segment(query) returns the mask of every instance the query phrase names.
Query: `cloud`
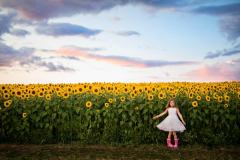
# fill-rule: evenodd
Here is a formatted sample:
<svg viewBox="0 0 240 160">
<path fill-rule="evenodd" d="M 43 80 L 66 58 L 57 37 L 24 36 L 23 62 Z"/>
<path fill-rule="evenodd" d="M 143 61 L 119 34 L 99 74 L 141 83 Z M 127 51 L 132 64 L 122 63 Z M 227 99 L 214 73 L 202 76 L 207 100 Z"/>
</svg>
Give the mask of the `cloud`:
<svg viewBox="0 0 240 160">
<path fill-rule="evenodd" d="M 220 17 L 220 31 L 226 34 L 226 36 L 229 40 L 234 41 L 238 39 L 240 35 L 240 3 L 233 3 L 230 0 L 229 4 L 213 5 L 221 3 L 213 2 L 213 3 L 206 0 L 199 1 L 175 0 L 118 0 L 93 0 L 89 1 L 69 0 L 49 0 L 32 2 L 32 0 L 0 0 L 0 7 L 5 8 L 9 8 L 20 15 L 18 16 L 26 20 L 18 20 L 19 23 L 30 23 L 26 19 L 35 21 L 39 21 L 48 20 L 52 18 L 61 17 L 66 17 L 71 16 L 77 14 L 96 14 L 101 12 L 112 8 L 117 6 L 132 5 L 143 6 L 147 8 L 151 8 L 164 11 L 167 10 L 192 13 L 199 14 L 203 14 Z M 100 30 L 93 30 L 85 28 L 85 27 L 68 24 L 52 24 L 48 25 L 43 25 L 38 27 L 38 31 L 43 34 L 49 34 L 53 36 L 64 35 L 74 35 L 84 33 L 86 33 L 82 35 L 88 36 L 96 34 L 100 32 Z M 140 35 L 132 33 L 124 33 L 119 35 Z M 4 32 L 9 30 L 5 27 L 1 27 Z M 115 20 L 119 20 L 118 16 Z M 1 30 L 0 33 L 1 36 Z"/>
<path fill-rule="evenodd" d="M 30 34 L 31 33 L 27 31 L 22 29 L 15 29 L 11 30 L 10 34 L 21 37 L 25 37 L 25 36 Z"/>
<path fill-rule="evenodd" d="M 135 31 L 122 31 L 120 32 L 115 33 L 122 36 L 138 36 L 141 34 Z"/>
<path fill-rule="evenodd" d="M 228 39 L 232 41 L 233 41 L 237 40 L 240 36 L 240 3 L 231 3 L 233 4 L 217 5 L 219 6 L 214 5 L 208 6 L 201 6 L 192 10 L 193 13 L 210 15 L 212 16 L 216 16 L 220 17 L 220 30 L 224 33 L 225 33 Z"/>
<path fill-rule="evenodd" d="M 20 29 L 14 28 L 15 23 L 16 24 L 25 24 L 29 25 L 26 20 L 22 20 L 18 18 L 15 12 L 10 12 L 8 13 L 0 13 L 0 25 L 1 23 L 0 32 L 0 39 L 3 34 L 9 34 L 21 37 L 25 37 L 27 35 L 31 33 L 23 29 Z"/>
<path fill-rule="evenodd" d="M 213 59 L 218 57 L 222 54 L 221 53 L 217 53 L 219 52 L 215 53 L 210 52 L 203 58 L 206 59 Z"/>
<path fill-rule="evenodd" d="M 229 16 L 224 18 L 220 20 L 220 30 L 224 33 L 226 33 L 227 38 L 232 41 L 237 40 L 240 36 L 240 15 L 235 15 L 237 16 Z"/>
<path fill-rule="evenodd" d="M 31 56 L 34 51 L 34 49 L 32 48 L 21 48 L 17 50 L 11 47 L 0 42 L 0 66 L 11 66 L 14 62 L 24 60 L 22 59 L 27 58 Z"/>
<path fill-rule="evenodd" d="M 235 55 L 240 53 L 240 45 L 237 45 L 229 49 L 226 49 L 219 51 L 214 52 L 216 53 L 210 52 L 203 58 L 206 59 L 212 59 L 222 56 L 230 56 Z"/>
<path fill-rule="evenodd" d="M 226 63 L 231 64 L 240 64 L 240 58 L 236 59 L 235 59 L 227 61 Z"/>
<path fill-rule="evenodd" d="M 238 59 L 239 60 L 234 60 L 232 61 L 233 63 L 226 62 L 222 63 L 218 63 L 211 65 L 206 65 L 199 68 L 183 74 L 182 75 L 187 77 L 190 81 L 190 79 L 193 80 L 212 81 L 225 81 L 236 80 L 240 80 L 240 60 Z"/>
<path fill-rule="evenodd" d="M 81 1 L 77 0 L 54 0 L 36 1 L 32 2 L 32 0 L 1 0 L 0 5 L 4 8 L 10 8 L 17 11 L 23 17 L 29 19 L 39 20 L 48 19 L 56 17 L 63 17 L 70 16 L 76 14 L 83 14 L 90 13 L 95 14 L 105 10 L 108 10 L 112 8 L 117 6 L 121 6 L 129 4 L 136 5 L 141 5 L 150 7 L 161 8 L 170 8 L 183 7 L 189 3 L 185 0 L 163 0 L 159 1 L 153 0 L 90 0 L 92 1 L 86 0 Z"/>
<path fill-rule="evenodd" d="M 79 47 L 75 46 L 71 45 L 73 46 L 65 46 L 62 48 L 69 48 L 77 50 L 85 51 L 92 52 L 100 51 L 104 50 L 104 48 L 94 47 Z"/>
<path fill-rule="evenodd" d="M 47 71 L 51 72 L 58 71 L 74 71 L 74 69 L 67 67 L 62 66 L 64 65 L 57 65 L 51 62 L 46 62 L 42 60 L 42 58 L 36 56 L 32 56 L 32 57 L 29 58 L 31 59 L 25 59 L 20 62 L 20 63 L 23 67 L 25 65 L 30 66 L 35 65 L 35 66 L 47 68 L 46 72 Z"/>
<path fill-rule="evenodd" d="M 62 59 L 71 60 L 80 61 L 80 59 L 76 57 L 72 56 L 51 56 L 45 59 Z"/>
<path fill-rule="evenodd" d="M 12 14 L 0 14 L 0 25 L 1 23 L 0 30 L 0 38 L 3 34 L 8 33 L 9 33 L 11 28 L 12 28 L 12 22 L 11 24 L 13 17 L 16 15 Z"/>
<path fill-rule="evenodd" d="M 33 54 L 35 50 L 36 49 L 30 48 L 25 48 L 15 49 L 11 47 L 0 42 L 0 68 L 3 67 L 12 67 L 17 64 L 20 64 L 20 66 L 26 66 L 29 68 L 36 67 L 34 66 L 47 68 L 47 71 L 73 71 L 73 69 L 66 67 L 65 67 L 61 65 L 57 65 L 51 62 L 45 62 L 41 57 L 35 56 Z"/>
<path fill-rule="evenodd" d="M 55 36 L 64 36 L 79 35 L 84 37 L 88 37 L 96 35 L 103 31 L 99 30 L 93 29 L 91 29 L 78 25 L 67 23 L 51 23 L 49 24 L 45 23 L 41 23 L 43 24 L 39 24 L 36 28 L 36 31 L 40 34 Z"/>
<path fill-rule="evenodd" d="M 230 16 L 239 15 L 240 13 L 240 3 L 233 3 L 233 4 L 217 5 L 205 6 L 201 6 L 192 10 L 193 12 L 203 14 L 218 16 Z"/>
<path fill-rule="evenodd" d="M 111 9 L 113 7 L 117 5 L 126 4 L 125 0 L 118 0 L 114 1 L 110 0 L 100 0 L 102 1 L 96 0 L 89 1 L 69 0 L 54 0 L 38 1 L 34 3 L 30 0 L 10 0 L 12 1 L 5 0 L 1 0 L 0 2 L 0 6 L 7 8 L 11 8 L 14 9 L 21 14 L 22 17 L 30 19 L 40 20 L 47 19 L 55 17 L 59 17 L 70 16 L 79 13 L 98 13 L 102 11 L 103 10 Z"/>
<path fill-rule="evenodd" d="M 200 62 L 190 61 L 173 61 L 153 60 L 144 60 L 139 58 L 120 56 L 115 56 L 109 55 L 109 56 L 93 54 L 86 51 L 83 51 L 76 48 L 62 48 L 58 50 L 57 49 L 56 53 L 61 55 L 68 56 L 72 56 L 86 59 L 91 60 L 100 61 L 108 63 L 126 67 L 134 67 L 141 68 L 158 67 L 169 66 L 188 65 L 192 65 L 197 64 Z"/>
<path fill-rule="evenodd" d="M 239 48 L 240 50 L 240 43 L 238 44 L 237 44 L 233 47 L 235 48 Z"/>
<path fill-rule="evenodd" d="M 61 17 L 66 17 L 71 16 L 77 14 L 96 14 L 101 12 L 112 8 L 117 6 L 132 5 L 143 6 L 147 8 L 151 8 L 164 11 L 167 10 L 184 12 L 188 12 L 198 14 L 203 14 L 220 17 L 220 29 L 224 34 L 225 32 L 228 39 L 233 41 L 237 39 L 240 35 L 239 27 L 240 19 L 240 3 L 231 3 L 232 1 L 228 2 L 232 4 L 212 5 L 218 2 L 210 2 L 206 0 L 199 1 L 175 0 L 99 0 L 84 1 L 74 0 L 49 0 L 32 2 L 32 0 L 0 0 L 0 7 L 5 8 L 11 9 L 18 14 L 22 18 L 26 20 L 18 20 L 19 23 L 30 23 L 26 19 L 35 21 L 39 21 L 48 20 L 52 18 Z M 85 28 L 85 27 L 68 24 L 53 24 L 49 26 L 42 25 L 37 29 L 43 34 L 49 34 L 54 36 L 61 35 L 72 35 L 84 33 L 90 33 L 88 34 L 83 34 L 88 36 L 90 35 L 99 33 L 99 30 L 90 30 Z M 136 34 L 126 33 L 122 35 L 138 35 Z M 115 20 L 119 20 L 118 16 Z M 51 31 L 47 31 L 48 28 Z"/>
<path fill-rule="evenodd" d="M 113 16 L 115 17 L 111 17 L 111 20 L 116 21 L 121 21 L 122 19 L 122 18 L 118 16 Z"/>
<path fill-rule="evenodd" d="M 228 51 L 222 54 L 224 56 L 228 56 L 238 54 L 240 53 L 240 50 L 231 50 L 233 51 Z"/>
</svg>

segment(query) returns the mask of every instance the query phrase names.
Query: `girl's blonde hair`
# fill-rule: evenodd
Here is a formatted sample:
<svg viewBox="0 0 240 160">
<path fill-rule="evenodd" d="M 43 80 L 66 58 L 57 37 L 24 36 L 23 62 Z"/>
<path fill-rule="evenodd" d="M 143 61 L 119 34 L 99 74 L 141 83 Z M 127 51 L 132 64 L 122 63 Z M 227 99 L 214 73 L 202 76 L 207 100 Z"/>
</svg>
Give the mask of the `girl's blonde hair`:
<svg viewBox="0 0 240 160">
<path fill-rule="evenodd" d="M 165 108 L 169 108 L 170 106 L 170 102 L 173 101 L 174 101 L 174 107 L 178 108 L 178 107 L 174 98 L 173 98 L 169 99 L 169 100 Z"/>
</svg>

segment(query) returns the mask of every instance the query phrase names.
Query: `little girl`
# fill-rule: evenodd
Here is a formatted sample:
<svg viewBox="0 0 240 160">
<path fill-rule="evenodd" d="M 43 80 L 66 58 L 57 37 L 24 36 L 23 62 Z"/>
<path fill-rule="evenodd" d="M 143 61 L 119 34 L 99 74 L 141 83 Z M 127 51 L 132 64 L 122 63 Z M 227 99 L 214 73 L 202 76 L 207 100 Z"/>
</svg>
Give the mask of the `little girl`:
<svg viewBox="0 0 240 160">
<path fill-rule="evenodd" d="M 167 140 L 167 146 L 171 148 L 177 148 L 178 146 L 178 141 L 179 139 L 177 138 L 176 131 L 178 131 L 182 132 L 186 129 L 184 125 L 186 125 L 185 121 L 184 121 L 180 112 L 178 108 L 176 107 L 174 99 L 170 99 L 167 104 L 166 107 L 165 111 L 160 114 L 153 117 L 153 119 L 156 119 L 162 116 L 168 112 L 168 116 L 160 123 L 156 126 L 159 130 L 168 131 L 169 131 L 168 137 Z M 172 133 L 174 135 L 174 139 L 175 145 L 171 144 L 171 137 Z M 179 115 L 181 122 L 178 117 Z M 178 113 L 178 116 L 177 115 Z"/>
</svg>

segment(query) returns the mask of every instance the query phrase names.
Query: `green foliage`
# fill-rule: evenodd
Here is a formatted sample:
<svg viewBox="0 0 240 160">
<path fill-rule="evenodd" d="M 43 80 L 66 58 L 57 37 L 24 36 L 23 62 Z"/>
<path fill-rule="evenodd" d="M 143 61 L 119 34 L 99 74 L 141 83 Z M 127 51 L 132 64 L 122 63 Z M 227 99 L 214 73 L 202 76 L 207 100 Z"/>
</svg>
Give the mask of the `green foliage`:
<svg viewBox="0 0 240 160">
<path fill-rule="evenodd" d="M 152 117 L 164 111 L 168 98 L 161 100 L 157 99 L 157 94 L 153 100 L 149 101 L 143 93 L 134 98 L 128 98 L 123 102 L 120 101 L 120 97 L 125 95 L 116 95 L 116 96 L 104 94 L 98 96 L 93 94 L 85 93 L 81 94 L 70 95 L 67 99 L 53 95 L 50 101 L 40 97 L 32 97 L 28 99 L 21 99 L 13 97 L 11 107 L 0 109 L 0 142 L 7 142 L 30 143 L 69 143 L 73 141 L 90 144 L 103 143 L 107 144 L 122 143 L 140 144 L 145 143 L 165 143 L 166 133 L 157 129 L 156 126 L 164 117 L 158 120 L 152 120 Z M 179 134 L 182 143 L 187 143 L 189 144 L 198 143 L 210 145 L 217 144 L 239 144 L 240 140 L 239 137 L 240 133 L 239 128 L 239 99 L 233 95 L 229 103 L 229 107 L 225 109 L 224 104 L 213 101 L 208 102 L 203 100 L 199 102 L 198 107 L 194 108 L 189 100 L 183 92 L 176 98 L 180 110 L 186 123 L 186 131 Z M 108 108 L 104 107 L 104 103 L 106 103 L 109 97 L 117 98 Z M 85 106 L 85 101 L 91 101 L 93 104 L 90 109 Z M 24 118 L 21 113 L 26 113 L 27 116 Z M 3 100 L 0 100 L 0 104 L 3 104 Z M 183 106 L 180 102 L 184 102 Z"/>
</svg>

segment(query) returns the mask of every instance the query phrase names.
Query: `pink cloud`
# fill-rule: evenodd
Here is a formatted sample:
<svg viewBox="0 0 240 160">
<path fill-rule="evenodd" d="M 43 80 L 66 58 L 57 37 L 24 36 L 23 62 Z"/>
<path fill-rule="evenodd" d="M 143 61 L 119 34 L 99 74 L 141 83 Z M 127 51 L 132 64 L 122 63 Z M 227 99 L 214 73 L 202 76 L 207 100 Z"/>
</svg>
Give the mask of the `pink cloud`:
<svg viewBox="0 0 240 160">
<path fill-rule="evenodd" d="M 57 53 L 58 53 L 65 56 L 72 56 L 86 59 L 90 59 L 98 61 L 101 61 L 117 65 L 124 66 L 130 66 L 141 67 L 141 68 L 148 67 L 144 64 L 140 63 L 119 58 L 120 57 L 106 56 L 98 55 L 90 53 L 89 53 L 86 51 L 79 50 L 74 48 L 62 48 L 57 51 Z"/>
<path fill-rule="evenodd" d="M 86 51 L 73 49 L 69 48 L 62 48 L 58 50 L 57 49 L 56 53 L 61 55 L 68 56 L 80 57 L 85 58 L 91 58 L 90 54 Z"/>
<path fill-rule="evenodd" d="M 199 63 L 200 62 L 190 61 L 174 61 L 154 60 L 146 60 L 138 58 L 122 56 L 108 55 L 102 55 L 90 53 L 91 49 L 84 49 L 76 47 L 65 47 L 56 51 L 56 53 L 61 55 L 68 56 L 72 56 L 80 58 L 88 59 L 93 60 L 100 61 L 117 65 L 121 66 L 134 67 L 141 68 L 158 67 L 169 66 L 186 65 L 190 65 Z"/>
<path fill-rule="evenodd" d="M 187 77 L 190 79 L 194 80 L 209 81 L 223 81 L 236 80 L 240 80 L 240 65 L 236 63 L 228 63 L 222 62 L 224 63 L 218 63 L 211 65 L 205 65 L 199 68 L 183 74 L 182 75 Z"/>
</svg>

